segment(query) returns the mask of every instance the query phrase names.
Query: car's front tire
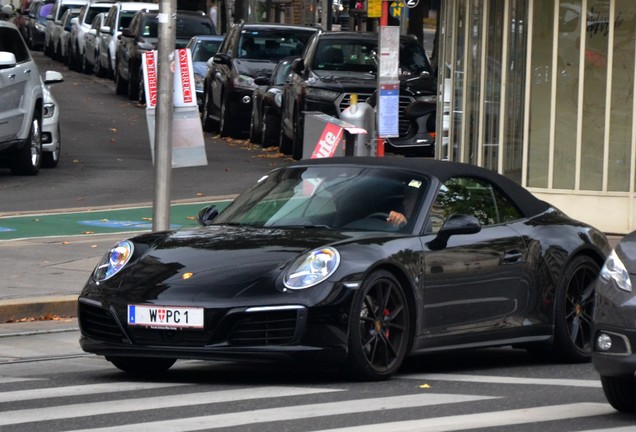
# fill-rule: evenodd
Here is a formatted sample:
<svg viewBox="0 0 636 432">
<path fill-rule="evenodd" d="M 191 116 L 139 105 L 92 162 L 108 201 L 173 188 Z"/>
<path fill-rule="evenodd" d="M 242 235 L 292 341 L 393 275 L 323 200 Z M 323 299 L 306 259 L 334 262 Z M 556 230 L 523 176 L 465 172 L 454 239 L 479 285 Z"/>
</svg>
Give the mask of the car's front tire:
<svg viewBox="0 0 636 432">
<path fill-rule="evenodd" d="M 226 97 L 221 100 L 220 109 L 220 118 L 219 131 L 221 137 L 232 137 L 234 134 L 236 129 L 232 123 L 232 119 L 230 117 L 230 111 L 228 105 L 227 99 Z"/>
<path fill-rule="evenodd" d="M 365 280 L 354 296 L 349 321 L 349 352 L 346 366 L 349 374 L 358 379 L 367 380 L 383 380 L 389 378 L 398 371 L 407 353 L 411 329 L 409 308 L 404 290 L 393 274 L 383 270 L 372 272 Z"/>
<path fill-rule="evenodd" d="M 127 373 L 134 375 L 139 375 L 148 376 L 167 371 L 176 361 L 176 359 L 168 358 L 127 357 L 107 357 L 106 359 L 119 369 Z"/>
<path fill-rule="evenodd" d="M 210 104 L 211 102 L 208 95 L 207 91 L 204 92 L 203 102 L 202 123 L 202 127 L 204 131 L 209 132 L 213 132 L 214 128 L 214 123 L 210 116 Z"/>
<path fill-rule="evenodd" d="M 119 72 L 119 68 L 117 65 L 114 72 L 115 76 L 115 90 L 117 95 L 126 95 L 127 93 L 127 85 L 128 83 L 124 80 Z"/>
<path fill-rule="evenodd" d="M 554 344 L 552 353 L 558 361 L 577 363 L 589 361 L 592 353 L 592 316 L 594 308 L 594 282 L 600 271 L 599 264 L 590 257 L 582 255 L 573 259 L 566 267 L 557 290 Z"/>
<path fill-rule="evenodd" d="M 33 117 L 30 132 L 27 141 L 27 145 L 23 146 L 14 156 L 11 167 L 12 174 L 23 175 L 36 175 L 41 167 L 42 149 L 41 123 L 39 114 L 36 112 Z"/>
<path fill-rule="evenodd" d="M 608 401 L 612 407 L 619 411 L 629 413 L 636 413 L 636 381 L 632 378 L 627 378 L 604 376 L 600 376 L 601 379 L 603 390 Z"/>
<path fill-rule="evenodd" d="M 278 135 L 282 133 L 280 129 L 280 121 L 277 116 L 269 113 L 265 111 L 263 122 L 261 143 L 263 147 L 273 147 L 277 145 L 277 141 Z"/>
</svg>

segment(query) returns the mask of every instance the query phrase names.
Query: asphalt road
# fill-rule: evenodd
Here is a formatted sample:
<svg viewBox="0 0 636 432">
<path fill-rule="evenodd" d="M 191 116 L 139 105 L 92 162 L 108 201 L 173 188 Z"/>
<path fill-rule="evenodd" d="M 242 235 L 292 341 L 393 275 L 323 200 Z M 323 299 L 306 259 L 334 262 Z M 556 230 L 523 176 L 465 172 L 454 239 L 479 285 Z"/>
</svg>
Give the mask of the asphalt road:
<svg viewBox="0 0 636 432">
<path fill-rule="evenodd" d="M 155 176 L 147 130 L 145 107 L 116 94 L 113 81 L 71 71 L 64 65 L 50 59 L 39 52 L 33 52 L 41 74 L 48 70 L 56 70 L 63 73 L 65 81 L 52 86 L 52 91 L 58 102 L 61 118 L 62 154 L 58 168 L 42 169 L 37 176 L 13 176 L 8 169 L 0 168 L 0 216 L 15 215 L 20 213 L 122 205 L 135 205 L 152 203 L 154 198 Z M 204 201 L 209 197 L 239 193 L 251 185 L 270 169 L 288 164 L 291 160 L 271 151 L 265 151 L 259 146 L 250 145 L 247 140 L 222 140 L 209 133 L 204 133 L 208 166 L 173 169 L 170 196 L 171 201 L 186 200 Z"/>
</svg>

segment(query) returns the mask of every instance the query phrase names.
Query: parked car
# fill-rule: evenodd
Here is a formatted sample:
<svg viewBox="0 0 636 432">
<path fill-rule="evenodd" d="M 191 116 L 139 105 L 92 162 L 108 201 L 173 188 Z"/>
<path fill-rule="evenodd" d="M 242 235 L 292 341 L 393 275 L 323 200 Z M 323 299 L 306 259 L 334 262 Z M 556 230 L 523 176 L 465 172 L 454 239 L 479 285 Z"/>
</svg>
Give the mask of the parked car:
<svg viewBox="0 0 636 432">
<path fill-rule="evenodd" d="M 69 65 L 69 55 L 71 47 L 71 39 L 70 39 L 72 27 L 72 20 L 78 16 L 81 9 L 69 8 L 64 13 L 61 20 L 61 25 L 55 29 L 59 32 L 54 33 L 55 59 Z"/>
<path fill-rule="evenodd" d="M 104 13 L 108 12 L 112 4 L 107 2 L 92 2 L 83 6 L 77 19 L 72 21 L 72 27 L 70 36 L 69 67 L 73 70 L 83 72 L 82 68 L 85 49 L 84 43 L 85 41 L 84 34 L 91 28 L 94 18 L 100 13 Z"/>
<path fill-rule="evenodd" d="M 280 136 L 282 96 L 284 85 L 290 74 L 292 63 L 297 57 L 286 57 L 279 61 L 272 73 L 270 77 L 258 77 L 253 81 L 257 86 L 252 95 L 252 111 L 250 127 L 250 141 L 257 144 L 262 144 L 263 147 L 273 147 L 278 145 Z"/>
<path fill-rule="evenodd" d="M 592 337 L 594 350 L 592 357 L 595 369 L 599 372 L 604 393 L 610 404 L 618 411 L 636 413 L 636 354 L 633 349 L 636 345 L 636 293 L 634 289 L 636 285 L 636 232 L 632 232 L 623 238 L 608 257 L 601 271 L 594 288 L 596 295 L 596 303 L 594 311 Z"/>
<path fill-rule="evenodd" d="M 45 168 L 52 168 L 57 166 L 59 162 L 61 154 L 61 135 L 59 121 L 59 107 L 53 95 L 50 90 L 49 85 L 63 81 L 63 77 L 61 73 L 52 71 L 46 71 L 43 87 L 43 101 L 42 124 L 42 157 L 41 166 Z"/>
<path fill-rule="evenodd" d="M 205 78 L 209 69 L 208 61 L 216 54 L 224 38 L 219 35 L 198 35 L 192 37 L 188 42 L 186 46 L 190 51 L 192 56 L 197 102 L 200 113 L 202 111 L 204 84 Z"/>
<path fill-rule="evenodd" d="M 143 53 L 156 49 L 158 42 L 158 11 L 141 10 L 136 12 L 128 27 L 122 30 L 116 52 L 116 59 L 115 78 L 117 94 L 127 94 L 129 99 L 143 101 L 143 70 L 142 65 Z M 183 48 L 194 35 L 215 35 L 215 27 L 208 15 L 203 12 L 187 11 L 176 11 L 175 16 L 175 42 L 176 48 Z"/>
<path fill-rule="evenodd" d="M 94 18 L 90 29 L 84 33 L 84 54 L 82 57 L 82 63 L 81 70 L 85 73 L 91 73 L 95 71 L 99 58 L 99 42 L 100 28 L 101 28 L 106 15 L 106 13 L 99 13 Z"/>
<path fill-rule="evenodd" d="M 40 76 L 38 67 L 16 26 L 6 21 L 0 21 L 0 162 L 4 166 L 10 168 L 13 174 L 30 175 L 35 175 L 39 172 L 42 162 L 42 136 L 43 114 L 45 101 L 44 84 Z"/>
<path fill-rule="evenodd" d="M 249 130 L 252 107 L 252 94 L 255 88 L 254 79 L 260 76 L 269 76 L 280 59 L 289 56 L 301 56 L 309 39 L 318 29 L 310 27 L 282 25 L 283 24 L 257 24 L 237 23 L 230 28 L 218 52 L 213 58 L 205 81 L 202 120 L 204 130 L 210 131 L 216 124 L 222 136 L 230 136 Z"/>
<path fill-rule="evenodd" d="M 291 78 L 284 87 L 282 121 L 282 132 L 280 136 L 280 148 L 283 153 L 290 154 L 298 160 L 302 155 L 304 116 L 303 111 L 317 111 L 336 117 L 349 106 L 351 94 L 357 94 L 361 102 L 371 96 L 377 87 L 377 67 L 378 35 L 374 33 L 348 32 L 319 32 L 310 41 L 305 56 L 292 65 Z M 411 122 L 403 116 L 404 108 L 417 99 L 436 103 L 436 80 L 429 60 L 422 46 L 414 36 L 402 36 L 400 40 L 399 71 L 400 87 L 399 108 L 401 116 L 398 129 L 401 137 L 409 135 L 414 143 L 419 139 L 417 135 L 424 135 L 427 139 L 416 146 L 411 145 L 402 152 L 388 141 L 386 149 L 411 155 L 430 155 L 435 144 L 428 130 L 416 131 L 410 130 Z"/>
<path fill-rule="evenodd" d="M 118 42 L 118 38 L 124 28 L 128 27 L 135 13 L 142 9 L 158 11 L 159 7 L 158 4 L 139 2 L 118 2 L 112 5 L 108 13 L 100 30 L 99 43 L 99 60 L 97 63 L 97 74 L 113 78 L 115 77 L 114 71 L 116 70 L 116 54 Z"/>
<path fill-rule="evenodd" d="M 166 370 L 178 359 L 236 360 L 241 361 L 294 359 L 323 366 L 330 364 L 341 365 L 356 379 L 385 380 L 398 371 L 406 355 L 414 353 L 508 345 L 542 352 L 557 361 L 590 361 L 589 325 L 595 298 L 590 288 L 610 250 L 606 237 L 597 229 L 571 218 L 504 176 L 477 166 L 429 159 L 352 157 L 311 159 L 272 171 L 218 214 L 212 207 L 203 208 L 198 216 L 202 228 L 148 233 L 118 243 L 100 260 L 79 296 L 78 316 L 83 350 L 103 356 L 125 372 L 152 374 Z M 389 221 L 389 212 L 398 209 L 409 217 L 401 226 Z"/>
<path fill-rule="evenodd" d="M 27 27 L 27 43 L 32 50 L 43 50 L 45 45 L 45 34 L 47 22 L 47 16 L 50 15 L 54 4 L 53 0 L 36 0 L 31 3 L 29 14 L 30 19 L 29 19 Z"/>
<path fill-rule="evenodd" d="M 45 41 L 44 54 L 54 59 L 57 53 L 55 44 L 59 39 L 59 34 L 61 33 L 62 17 L 65 11 L 70 8 L 80 8 L 86 4 L 89 0 L 55 0 L 54 5 L 49 16 L 47 16 L 47 22 L 45 32 Z"/>
</svg>

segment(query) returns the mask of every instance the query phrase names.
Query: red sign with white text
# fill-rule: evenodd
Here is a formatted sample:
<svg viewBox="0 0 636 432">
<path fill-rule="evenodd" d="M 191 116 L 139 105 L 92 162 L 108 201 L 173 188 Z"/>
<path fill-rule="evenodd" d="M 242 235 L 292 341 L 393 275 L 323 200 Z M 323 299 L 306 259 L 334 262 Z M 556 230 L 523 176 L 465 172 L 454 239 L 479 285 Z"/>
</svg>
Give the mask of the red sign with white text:
<svg viewBox="0 0 636 432">
<path fill-rule="evenodd" d="M 333 157 L 338 146 L 342 140 L 343 134 L 343 128 L 331 123 L 326 123 L 320 138 L 316 145 L 311 157 L 312 159 L 317 158 L 328 158 Z"/>
<path fill-rule="evenodd" d="M 148 108 L 155 108 L 157 103 L 157 79 L 156 58 L 155 51 L 145 52 L 143 56 L 144 60 L 146 103 Z"/>
</svg>

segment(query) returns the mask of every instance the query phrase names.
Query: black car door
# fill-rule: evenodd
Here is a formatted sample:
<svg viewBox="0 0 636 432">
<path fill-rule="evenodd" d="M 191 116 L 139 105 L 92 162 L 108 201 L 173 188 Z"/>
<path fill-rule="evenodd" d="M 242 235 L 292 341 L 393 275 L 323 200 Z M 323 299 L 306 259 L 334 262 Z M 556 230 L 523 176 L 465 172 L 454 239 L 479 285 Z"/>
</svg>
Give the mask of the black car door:
<svg viewBox="0 0 636 432">
<path fill-rule="evenodd" d="M 430 213 L 428 233 L 422 239 L 424 245 L 423 262 L 425 277 L 421 300 L 423 313 L 419 333 L 437 336 L 470 334 L 510 328 L 520 324 L 527 308 L 529 290 L 524 281 L 525 247 L 523 238 L 505 223 L 519 220 L 522 216 L 515 206 L 492 185 L 482 179 L 462 178 L 453 178 L 442 184 Z M 454 214 L 463 214 L 476 217 L 482 227 L 478 233 L 451 236 L 444 248 L 430 242 L 447 219 Z"/>
</svg>

